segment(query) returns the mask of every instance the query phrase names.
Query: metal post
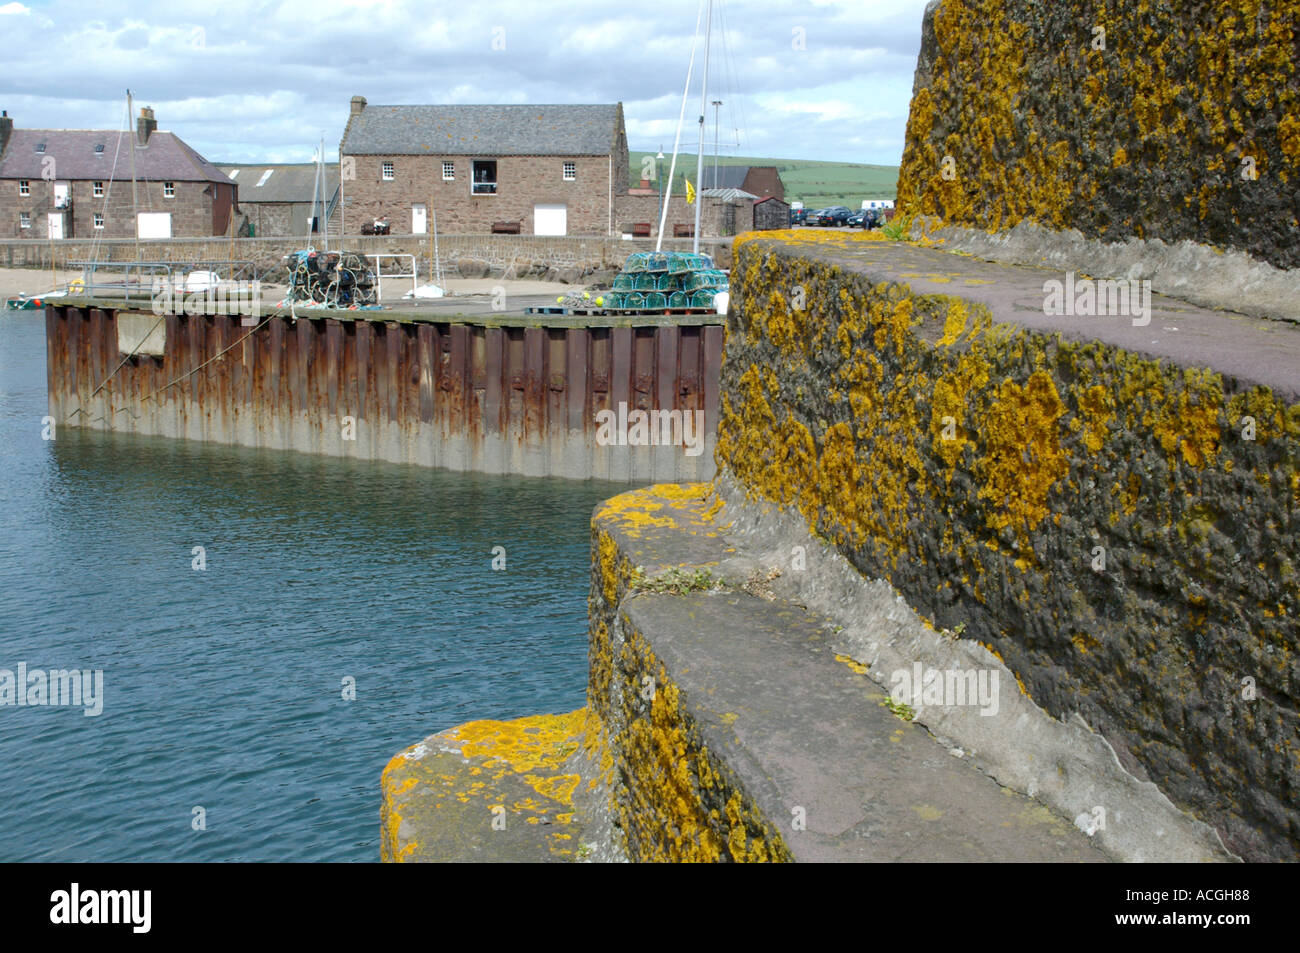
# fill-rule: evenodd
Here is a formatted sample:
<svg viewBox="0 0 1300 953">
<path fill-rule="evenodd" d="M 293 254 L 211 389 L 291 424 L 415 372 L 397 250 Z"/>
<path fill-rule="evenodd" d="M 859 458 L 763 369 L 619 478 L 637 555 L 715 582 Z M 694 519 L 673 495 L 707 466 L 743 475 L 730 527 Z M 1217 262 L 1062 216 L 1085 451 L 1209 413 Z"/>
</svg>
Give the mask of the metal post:
<svg viewBox="0 0 1300 953">
<path fill-rule="evenodd" d="M 705 111 L 707 100 L 707 84 L 712 18 L 712 0 L 708 0 L 702 81 L 701 104 L 699 118 L 699 129 L 697 163 L 697 180 L 698 186 L 693 234 L 693 252 L 698 254 L 700 245 L 701 211 L 703 200 L 703 186 L 702 177 L 703 163 Z"/>
</svg>

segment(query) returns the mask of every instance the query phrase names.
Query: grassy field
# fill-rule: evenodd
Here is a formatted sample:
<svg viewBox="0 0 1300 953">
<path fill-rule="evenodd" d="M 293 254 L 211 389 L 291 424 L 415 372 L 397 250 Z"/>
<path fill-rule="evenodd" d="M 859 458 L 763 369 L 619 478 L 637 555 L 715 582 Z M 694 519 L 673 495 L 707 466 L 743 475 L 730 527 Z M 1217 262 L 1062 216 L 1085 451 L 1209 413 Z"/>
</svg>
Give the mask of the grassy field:
<svg viewBox="0 0 1300 953">
<path fill-rule="evenodd" d="M 719 165 L 751 165 L 774 166 L 778 169 L 785 187 L 787 201 L 802 200 L 807 208 L 820 208 L 835 205 L 842 205 L 855 209 L 859 208 L 863 199 L 895 199 L 899 167 L 790 159 L 727 157 L 720 158 Z M 687 173 L 693 183 L 695 178 L 696 158 L 694 154 L 680 153 L 678 159 L 674 191 L 684 191 L 683 179 Z M 637 185 L 641 176 L 642 158 L 656 153 L 630 151 L 631 185 Z M 666 188 L 670 156 L 660 162 L 660 173 L 664 176 Z M 712 163 L 712 157 L 705 155 L 706 166 Z"/>
</svg>

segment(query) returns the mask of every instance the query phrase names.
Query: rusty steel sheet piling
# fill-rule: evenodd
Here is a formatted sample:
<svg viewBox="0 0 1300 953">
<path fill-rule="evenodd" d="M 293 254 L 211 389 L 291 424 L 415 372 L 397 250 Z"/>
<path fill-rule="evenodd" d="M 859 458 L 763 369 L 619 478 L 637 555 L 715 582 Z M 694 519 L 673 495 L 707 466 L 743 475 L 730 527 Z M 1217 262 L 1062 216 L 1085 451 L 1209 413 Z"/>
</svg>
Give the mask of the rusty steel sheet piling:
<svg viewBox="0 0 1300 953">
<path fill-rule="evenodd" d="M 710 480 L 713 476 L 723 329 L 711 316 L 644 318 L 645 324 L 599 317 L 515 316 L 489 319 L 463 315 L 413 318 L 409 313 L 343 311 L 275 314 L 245 326 L 237 313 L 161 315 L 162 341 L 148 354 L 130 343 L 161 319 L 150 312 L 92 299 L 64 299 L 46 306 L 49 412 L 56 424 L 491 473 L 648 483 Z M 676 442 L 642 445 L 625 418 L 603 433 L 597 414 L 608 409 L 617 419 L 621 402 L 631 411 L 703 412 L 701 434 L 656 426 L 653 433 Z"/>
</svg>

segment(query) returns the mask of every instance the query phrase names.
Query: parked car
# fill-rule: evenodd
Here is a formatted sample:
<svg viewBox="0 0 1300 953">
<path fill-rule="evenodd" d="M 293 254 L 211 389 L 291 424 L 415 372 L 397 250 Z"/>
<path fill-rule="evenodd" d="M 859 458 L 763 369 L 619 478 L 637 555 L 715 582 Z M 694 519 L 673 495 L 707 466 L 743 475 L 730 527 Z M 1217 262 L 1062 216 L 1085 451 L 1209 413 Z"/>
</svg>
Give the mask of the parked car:
<svg viewBox="0 0 1300 953">
<path fill-rule="evenodd" d="M 843 226 L 852 214 L 851 210 L 843 206 L 835 206 L 819 210 L 816 214 L 816 224 L 823 226 Z"/>
<path fill-rule="evenodd" d="M 805 208 L 791 208 L 791 225 L 803 225 L 807 224 L 807 220 L 810 212 Z"/>
<path fill-rule="evenodd" d="M 882 224 L 881 213 L 879 209 L 863 209 L 854 213 L 850 218 L 847 223 L 849 227 L 860 227 L 866 229 L 873 229 L 878 227 Z"/>
</svg>

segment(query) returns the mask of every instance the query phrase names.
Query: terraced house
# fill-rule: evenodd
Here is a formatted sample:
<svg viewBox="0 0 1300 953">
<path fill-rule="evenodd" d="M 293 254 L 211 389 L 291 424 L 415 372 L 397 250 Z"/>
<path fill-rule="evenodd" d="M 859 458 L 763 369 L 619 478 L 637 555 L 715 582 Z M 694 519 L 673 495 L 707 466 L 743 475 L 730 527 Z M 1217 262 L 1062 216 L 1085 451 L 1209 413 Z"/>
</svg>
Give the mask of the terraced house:
<svg viewBox="0 0 1300 953">
<path fill-rule="evenodd" d="M 159 132 L 152 109 L 143 108 L 133 135 L 120 131 L 15 128 L 7 112 L 0 116 L 0 237 L 58 240 L 68 238 L 134 238 L 138 227 L 141 238 L 202 237 L 225 234 L 237 202 L 237 187 L 230 179 L 172 132 Z M 134 154 L 135 188 L 132 184 L 132 150 Z"/>
<path fill-rule="evenodd" d="M 370 220 L 387 220 L 393 234 L 424 234 L 431 230 L 430 206 L 435 210 L 439 231 L 463 233 L 514 232 L 541 235 L 606 235 L 616 233 L 619 198 L 628 192 L 628 151 L 621 103 L 608 105 L 369 105 L 364 97 L 354 96 L 340 148 L 343 184 L 344 228 L 353 235 Z"/>
</svg>

